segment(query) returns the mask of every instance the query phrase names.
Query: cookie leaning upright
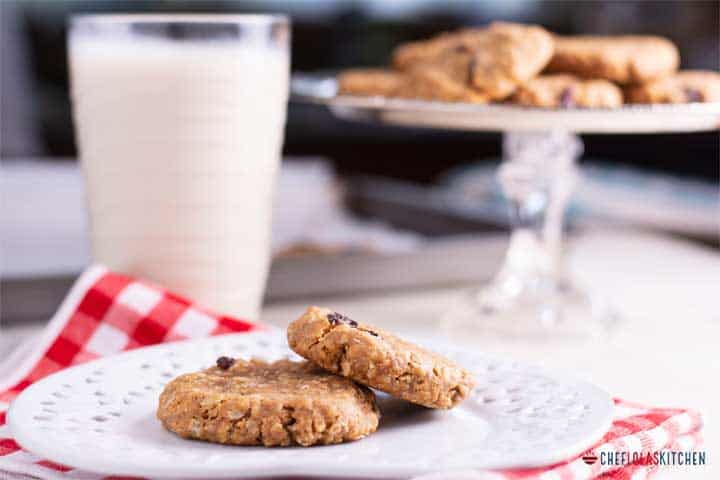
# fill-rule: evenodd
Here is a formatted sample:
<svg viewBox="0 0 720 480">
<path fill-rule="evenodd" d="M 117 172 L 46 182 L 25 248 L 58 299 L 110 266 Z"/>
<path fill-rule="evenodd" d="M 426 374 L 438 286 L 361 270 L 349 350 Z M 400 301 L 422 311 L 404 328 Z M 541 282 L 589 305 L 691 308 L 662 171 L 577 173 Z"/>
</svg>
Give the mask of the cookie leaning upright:
<svg viewBox="0 0 720 480">
<path fill-rule="evenodd" d="M 448 80 L 472 90 L 479 96 L 488 100 L 502 100 L 512 93 L 516 88 L 535 76 L 547 65 L 553 55 L 554 41 L 551 34 L 539 26 L 499 22 L 495 22 L 484 28 L 462 30 L 454 33 L 445 33 L 426 41 L 413 42 L 399 46 L 393 53 L 393 63 L 395 68 L 406 73 L 411 78 L 420 73 L 433 72 L 434 76 L 445 75 Z"/>
<path fill-rule="evenodd" d="M 474 379 L 469 372 L 444 357 L 415 345 L 379 328 L 357 322 L 329 309 L 311 307 L 300 317 L 288 326 L 288 343 L 295 352 L 328 370 L 363 384 L 426 407 L 447 409 L 455 406 L 467 397 L 474 385 Z"/>
<path fill-rule="evenodd" d="M 308 362 L 277 361 L 272 363 L 256 360 L 246 361 L 220 357 L 215 367 L 199 372 L 182 375 L 168 383 L 160 397 L 157 416 L 165 428 L 183 437 L 226 444 L 274 446 L 332 444 L 363 438 L 377 429 L 380 415 L 372 391 L 345 378 L 334 375 Z"/>
<path fill-rule="evenodd" d="M 496 100 L 502 100 L 515 91 L 518 86 L 522 85 L 540 73 L 550 61 L 554 53 L 555 43 L 552 35 L 542 27 L 535 25 L 527 25 L 505 22 L 494 22 L 487 28 L 488 34 L 484 41 L 478 45 L 470 73 L 473 85 L 486 93 Z"/>
</svg>

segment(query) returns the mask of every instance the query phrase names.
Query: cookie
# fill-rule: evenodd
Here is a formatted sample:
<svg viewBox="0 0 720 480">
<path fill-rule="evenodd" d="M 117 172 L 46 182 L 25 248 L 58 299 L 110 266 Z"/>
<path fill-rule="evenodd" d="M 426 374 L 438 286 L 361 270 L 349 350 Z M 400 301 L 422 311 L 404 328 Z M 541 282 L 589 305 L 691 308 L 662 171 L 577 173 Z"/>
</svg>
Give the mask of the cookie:
<svg viewBox="0 0 720 480">
<path fill-rule="evenodd" d="M 441 72 L 472 89 L 490 100 L 502 100 L 512 93 L 517 87 L 536 75 L 546 66 L 552 56 L 554 41 L 551 35 L 541 27 L 500 22 L 496 22 L 483 29 L 465 30 L 455 33 L 447 33 L 426 42 L 417 42 L 399 47 L 395 52 L 393 63 L 399 70 L 410 72 L 419 69 Z"/>
<path fill-rule="evenodd" d="M 419 66 L 406 73 L 406 80 L 402 88 L 398 90 L 397 96 L 402 98 L 419 99 L 452 102 L 479 103 L 486 103 L 490 100 L 489 96 L 470 86 L 468 82 L 468 68 L 472 60 L 469 55 L 455 55 L 438 61 L 432 65 Z"/>
<path fill-rule="evenodd" d="M 392 55 L 392 63 L 395 68 L 401 71 L 407 71 L 419 65 L 434 61 L 454 51 L 472 50 L 475 46 L 486 34 L 486 29 L 464 29 L 456 32 L 444 32 L 430 39 L 404 43 L 395 48 Z"/>
<path fill-rule="evenodd" d="M 345 71 L 338 76 L 338 93 L 342 95 L 375 96 L 390 98 L 418 99 L 439 101 L 481 103 L 487 102 L 488 98 L 468 87 L 465 81 L 466 73 L 460 78 L 454 74 L 453 69 L 442 70 L 436 69 L 419 68 L 408 72 L 396 72 L 379 69 L 359 69 Z"/>
<path fill-rule="evenodd" d="M 373 96 L 393 97 L 397 95 L 404 85 L 405 79 L 405 75 L 385 69 L 353 69 L 342 72 L 337 78 L 338 86 L 338 93 L 346 95 Z"/>
<path fill-rule="evenodd" d="M 682 103 L 705 102 L 720 102 L 720 73 L 713 71 L 682 71 L 670 77 L 657 80 L 641 85 L 629 87 L 625 90 L 626 100 L 631 103 Z"/>
<path fill-rule="evenodd" d="M 676 46 L 669 39 L 653 36 L 587 36 L 556 37 L 554 54 L 546 71 L 556 73 L 571 73 L 586 78 L 597 78 L 609 80 L 623 85 L 643 83 L 673 74 L 677 70 L 679 63 L 679 54 Z"/>
<path fill-rule="evenodd" d="M 300 317 L 288 326 L 288 343 L 295 352 L 328 370 L 363 384 L 426 407 L 447 409 L 455 406 L 467 397 L 474 385 L 474 379 L 469 372 L 440 355 L 403 340 L 392 334 L 376 327 L 360 323 L 331 310 L 317 307 L 311 307 Z"/>
<path fill-rule="evenodd" d="M 478 45 L 470 73 L 473 86 L 488 94 L 493 100 L 501 100 L 513 93 L 518 86 L 523 84 L 541 72 L 549 62 L 554 52 L 554 40 L 551 34 L 541 27 L 500 22 L 495 22 L 488 29 L 488 36 Z"/>
<path fill-rule="evenodd" d="M 308 362 L 295 362 L 284 360 L 268 363 L 258 360 L 246 361 L 220 357 L 216 366 L 200 372 L 183 375 L 170 382 L 160 396 L 157 417 L 167 429 L 183 437 L 226 444 L 274 446 L 332 444 L 360 439 L 377 430 L 380 415 L 372 391 L 349 380 L 329 373 Z"/>
<path fill-rule="evenodd" d="M 585 80 L 572 75 L 560 74 L 553 75 L 542 75 L 529 81 L 518 89 L 511 99 L 513 103 L 529 106 L 570 108 L 575 107 L 606 108 L 614 108 L 623 105 L 623 98 L 621 90 L 614 84 L 605 80 Z"/>
</svg>

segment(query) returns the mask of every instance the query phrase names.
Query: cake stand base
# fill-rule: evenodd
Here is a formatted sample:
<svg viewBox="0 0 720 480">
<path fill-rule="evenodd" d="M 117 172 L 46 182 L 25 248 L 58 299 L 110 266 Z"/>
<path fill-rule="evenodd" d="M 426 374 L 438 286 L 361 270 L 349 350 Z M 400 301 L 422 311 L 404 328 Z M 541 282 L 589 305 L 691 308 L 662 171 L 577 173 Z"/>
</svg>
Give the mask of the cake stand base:
<svg viewBox="0 0 720 480">
<path fill-rule="evenodd" d="M 506 338 L 518 338 L 545 341 L 566 341 L 605 339 L 619 322 L 621 316 L 605 301 L 594 297 L 566 282 L 561 282 L 555 287 L 539 284 L 533 289 L 524 288 L 521 292 L 514 292 L 516 284 L 492 282 L 485 287 L 464 292 L 459 299 L 452 307 L 444 320 L 445 325 L 453 331 L 468 331 Z"/>
</svg>

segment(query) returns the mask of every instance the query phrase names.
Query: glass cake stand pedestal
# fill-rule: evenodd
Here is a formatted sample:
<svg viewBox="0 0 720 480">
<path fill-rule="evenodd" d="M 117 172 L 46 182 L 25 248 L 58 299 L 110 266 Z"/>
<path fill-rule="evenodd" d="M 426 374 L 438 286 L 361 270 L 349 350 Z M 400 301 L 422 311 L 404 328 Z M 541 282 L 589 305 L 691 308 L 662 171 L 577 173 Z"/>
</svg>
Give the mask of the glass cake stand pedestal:
<svg viewBox="0 0 720 480">
<path fill-rule="evenodd" d="M 474 324 L 477 328 L 509 336 L 542 338 L 546 336 L 569 338 L 591 338 L 601 336 L 610 330 L 619 317 L 609 304 L 596 295 L 590 295 L 578 287 L 569 277 L 563 261 L 563 219 L 565 210 L 578 178 L 577 161 L 582 153 L 582 142 L 576 134 L 565 131 L 512 131 L 503 134 L 503 161 L 497 171 L 497 177 L 510 206 L 511 236 L 502 266 L 489 283 L 466 292 L 447 314 L 446 320 L 452 324 Z"/>
<path fill-rule="evenodd" d="M 605 335 L 619 321 L 619 315 L 606 301 L 578 287 L 569 277 L 563 261 L 563 216 L 578 178 L 578 161 L 584 148 L 579 133 L 658 133 L 714 130 L 720 128 L 720 104 L 632 105 L 614 109 L 593 109 L 575 108 L 563 109 L 531 108 L 504 104 L 490 105 L 457 104 L 414 100 L 343 96 L 336 95 L 336 86 L 332 77 L 296 76 L 292 84 L 293 100 L 324 104 L 338 117 L 359 121 L 432 128 L 503 132 L 503 160 L 496 174 L 510 205 L 512 232 L 503 264 L 489 283 L 466 292 L 450 310 L 445 320 L 455 325 L 511 336 L 555 339 L 594 338 Z"/>
</svg>

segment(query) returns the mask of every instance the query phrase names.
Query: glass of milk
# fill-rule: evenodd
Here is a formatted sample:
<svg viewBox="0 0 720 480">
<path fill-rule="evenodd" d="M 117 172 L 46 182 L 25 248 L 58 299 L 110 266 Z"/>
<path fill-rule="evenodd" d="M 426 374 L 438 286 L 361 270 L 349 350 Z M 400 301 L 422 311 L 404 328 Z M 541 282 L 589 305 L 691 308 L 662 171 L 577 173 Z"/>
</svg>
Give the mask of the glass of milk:
<svg viewBox="0 0 720 480">
<path fill-rule="evenodd" d="M 86 180 L 94 260 L 117 271 L 146 278 L 221 313 L 254 319 L 258 317 L 270 260 L 270 233 L 273 191 L 281 153 L 288 92 L 289 60 L 289 20 L 282 15 L 168 15 L 83 15 L 72 18 L 69 40 L 73 110 L 81 161 Z"/>
</svg>

